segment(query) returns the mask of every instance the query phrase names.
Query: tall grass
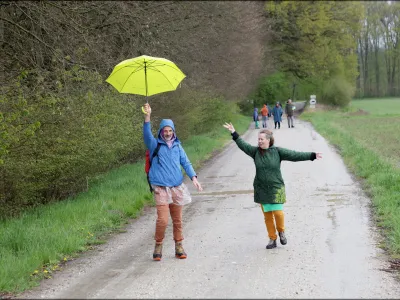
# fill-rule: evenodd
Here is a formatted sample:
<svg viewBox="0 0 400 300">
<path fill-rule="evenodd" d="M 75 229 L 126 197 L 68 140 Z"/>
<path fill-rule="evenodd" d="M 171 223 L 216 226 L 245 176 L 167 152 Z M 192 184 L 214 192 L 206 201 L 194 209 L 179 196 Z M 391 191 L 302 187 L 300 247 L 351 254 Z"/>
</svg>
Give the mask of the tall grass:
<svg viewBox="0 0 400 300">
<path fill-rule="evenodd" d="M 148 186 L 144 170 L 144 160 L 134 164 L 128 164 L 97 177 L 94 181 L 90 182 L 88 191 L 67 200 L 39 207 L 25 211 L 20 218 L 4 220 L 0 222 L 0 292 L 21 292 L 37 284 L 41 278 L 51 277 L 52 272 L 58 269 L 60 264 L 81 251 L 85 251 L 91 245 L 103 242 L 104 234 L 117 230 L 131 218 L 137 217 L 145 205 L 153 205 L 152 196 L 148 190 Z M 231 138 L 222 125 L 207 134 L 191 137 L 183 142 L 183 146 L 195 169 L 216 150 L 221 149 Z M 248 128 L 250 118 L 236 115 L 233 121 L 238 130 L 242 132 Z"/>
<path fill-rule="evenodd" d="M 340 111 L 331 111 L 327 112 L 323 112 L 303 113 L 302 118 L 311 122 L 319 133 L 326 137 L 329 141 L 340 149 L 340 153 L 349 169 L 360 179 L 366 191 L 371 197 L 376 220 L 377 224 L 382 228 L 384 237 L 383 243 L 388 251 L 395 257 L 400 258 L 400 169 L 396 162 L 400 158 L 396 154 L 391 152 L 388 156 L 383 155 L 383 149 L 388 145 L 394 149 L 400 149 L 400 139 L 390 138 L 398 135 L 396 126 L 389 127 L 386 132 L 381 132 L 379 127 L 369 124 L 368 121 L 372 118 L 378 118 L 379 116 L 373 114 L 365 116 L 355 116 L 350 113 L 344 113 Z M 400 108 L 396 111 L 391 110 L 395 115 L 396 121 L 392 124 L 399 124 L 400 116 Z M 368 107 L 378 107 L 380 103 L 376 106 L 371 102 Z M 385 109 L 389 111 L 390 107 Z"/>
</svg>

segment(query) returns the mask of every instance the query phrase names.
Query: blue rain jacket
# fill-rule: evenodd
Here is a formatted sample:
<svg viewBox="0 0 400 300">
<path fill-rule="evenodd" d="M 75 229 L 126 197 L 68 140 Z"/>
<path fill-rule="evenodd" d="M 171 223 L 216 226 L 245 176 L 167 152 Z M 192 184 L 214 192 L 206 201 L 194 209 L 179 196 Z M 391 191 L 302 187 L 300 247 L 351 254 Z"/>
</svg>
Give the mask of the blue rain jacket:
<svg viewBox="0 0 400 300">
<path fill-rule="evenodd" d="M 258 121 L 258 108 L 254 108 L 253 115 L 253 121 Z"/>
<path fill-rule="evenodd" d="M 274 118 L 274 122 L 282 122 L 282 114 L 283 112 L 281 107 L 279 107 L 275 106 L 272 111 L 273 116 Z"/>
<path fill-rule="evenodd" d="M 156 155 L 151 163 L 151 167 L 149 173 L 149 180 L 152 185 L 172 187 L 179 186 L 183 181 L 183 174 L 181 170 L 181 165 L 191 180 L 196 174 L 180 142 L 176 136 L 174 124 L 172 120 L 168 119 L 163 119 L 160 124 L 157 139 L 152 135 L 150 122 L 144 122 L 143 131 L 144 142 L 146 146 L 150 151 L 150 160 L 153 154 L 153 153 L 157 146 L 157 142 L 161 144 L 157 155 Z M 165 141 L 162 139 L 161 132 L 165 126 L 170 126 L 173 130 L 175 135 L 175 139 L 171 148 L 169 148 Z"/>
</svg>

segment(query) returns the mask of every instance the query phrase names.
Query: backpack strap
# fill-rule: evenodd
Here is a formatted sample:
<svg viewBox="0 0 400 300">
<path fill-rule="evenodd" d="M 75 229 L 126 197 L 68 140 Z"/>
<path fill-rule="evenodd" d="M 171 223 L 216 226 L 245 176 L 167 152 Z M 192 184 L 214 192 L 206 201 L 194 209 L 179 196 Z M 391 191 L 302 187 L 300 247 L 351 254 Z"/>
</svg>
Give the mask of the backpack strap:
<svg viewBox="0 0 400 300">
<path fill-rule="evenodd" d="M 147 174 L 147 179 L 149 186 L 150 191 L 152 194 L 153 190 L 149 179 L 149 175 L 152 161 L 154 158 L 158 153 L 161 146 L 161 143 L 157 143 L 157 146 L 152 155 L 151 159 L 149 161 L 150 166 L 149 168 L 149 172 Z"/>
<path fill-rule="evenodd" d="M 161 143 L 157 143 L 157 146 L 153 153 L 152 158 L 150 162 L 151 165 L 151 162 L 156 155 L 157 155 L 161 145 Z"/>
</svg>

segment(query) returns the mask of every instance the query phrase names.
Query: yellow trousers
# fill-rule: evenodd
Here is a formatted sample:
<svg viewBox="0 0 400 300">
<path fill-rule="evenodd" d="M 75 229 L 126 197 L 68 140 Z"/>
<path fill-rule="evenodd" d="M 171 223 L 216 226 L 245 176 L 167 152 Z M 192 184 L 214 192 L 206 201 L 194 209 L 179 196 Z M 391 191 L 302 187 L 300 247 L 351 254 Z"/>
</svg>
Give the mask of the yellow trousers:
<svg viewBox="0 0 400 300">
<path fill-rule="evenodd" d="M 276 231 L 281 232 L 285 231 L 284 224 L 284 214 L 282 210 L 279 210 L 275 211 L 263 212 L 266 226 L 269 238 L 273 240 L 277 240 L 277 236 Z M 276 227 L 275 225 L 276 222 Z"/>
</svg>

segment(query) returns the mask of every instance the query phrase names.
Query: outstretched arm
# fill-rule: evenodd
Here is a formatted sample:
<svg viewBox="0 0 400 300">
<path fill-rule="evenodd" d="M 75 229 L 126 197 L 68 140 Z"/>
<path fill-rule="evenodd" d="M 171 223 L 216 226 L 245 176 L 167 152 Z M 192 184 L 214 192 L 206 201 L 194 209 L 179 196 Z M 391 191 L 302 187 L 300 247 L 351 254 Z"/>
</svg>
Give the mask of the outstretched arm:
<svg viewBox="0 0 400 300">
<path fill-rule="evenodd" d="M 151 151 L 155 149 L 157 145 L 157 141 L 152 134 L 151 129 L 150 121 L 151 109 L 150 105 L 147 102 L 144 106 L 144 111 L 146 112 L 144 120 L 143 133 L 144 142 L 147 148 Z"/>
<path fill-rule="evenodd" d="M 253 158 L 254 158 L 255 155 L 257 151 L 257 147 L 251 145 L 244 141 L 235 130 L 232 124 L 233 123 L 225 123 L 223 126 L 229 130 L 231 132 L 233 139 L 241 150 Z"/>
<path fill-rule="evenodd" d="M 285 160 L 290 161 L 294 161 L 294 162 L 298 161 L 302 161 L 311 160 L 312 161 L 316 159 L 320 159 L 322 158 L 322 154 L 321 153 L 309 152 L 300 152 L 287 149 L 283 148 L 277 147 L 279 155 L 280 155 L 281 161 Z"/>
</svg>

